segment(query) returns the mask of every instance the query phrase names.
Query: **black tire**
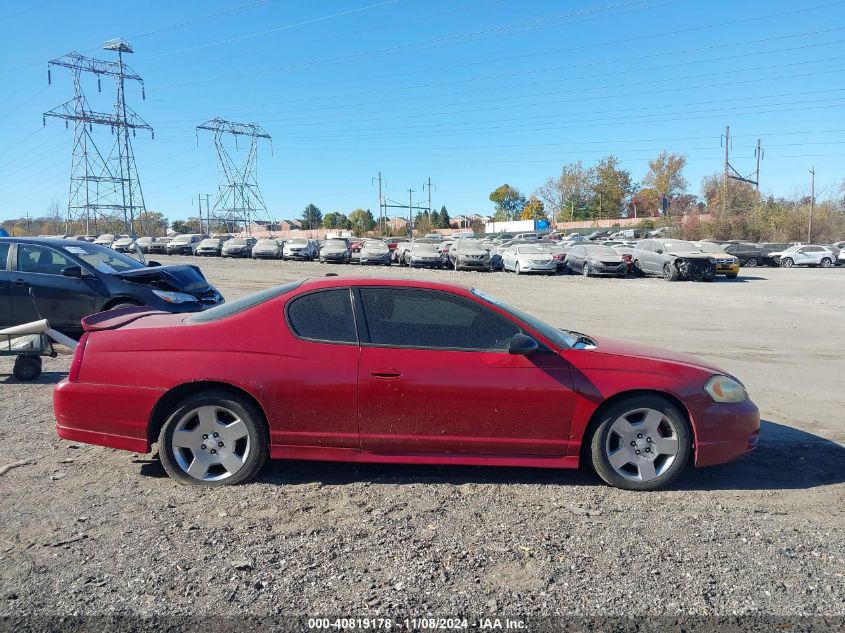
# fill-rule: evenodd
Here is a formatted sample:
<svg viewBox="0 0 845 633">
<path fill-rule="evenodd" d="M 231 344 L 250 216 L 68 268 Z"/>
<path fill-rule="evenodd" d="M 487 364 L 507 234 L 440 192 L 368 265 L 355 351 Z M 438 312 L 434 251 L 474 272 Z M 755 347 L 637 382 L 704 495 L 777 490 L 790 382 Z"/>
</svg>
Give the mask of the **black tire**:
<svg viewBox="0 0 845 633">
<path fill-rule="evenodd" d="M 590 277 L 590 270 L 588 264 L 585 262 L 582 267 L 582 276 L 586 278 Z"/>
<path fill-rule="evenodd" d="M 515 267 L 514 271 L 516 275 L 521 275 L 521 271 L 520 266 L 518 261 L 515 265 Z"/>
<path fill-rule="evenodd" d="M 28 356 L 20 356 L 16 358 L 13 368 L 13 374 L 19 381 L 32 381 L 37 379 L 42 373 L 42 365 L 40 357 Z"/>
<path fill-rule="evenodd" d="M 794 265 L 794 261 L 790 258 L 785 258 L 780 260 L 780 266 L 784 268 L 790 268 Z"/>
<path fill-rule="evenodd" d="M 663 268 L 663 276 L 664 280 L 671 282 L 678 280 L 678 272 L 676 268 L 672 264 L 667 262 Z"/>
<path fill-rule="evenodd" d="M 208 390 L 186 398 L 172 412 L 163 426 L 158 439 L 160 460 L 168 475 L 180 484 L 210 486 L 233 485 L 245 482 L 253 478 L 263 467 L 269 456 L 269 438 L 263 415 L 251 402 L 224 390 Z M 208 405 L 225 407 L 238 415 L 247 427 L 250 446 L 249 453 L 243 466 L 234 474 L 224 479 L 213 481 L 208 481 L 195 478 L 185 472 L 177 461 L 172 444 L 173 435 L 177 425 L 183 416 L 193 409 Z"/>
<path fill-rule="evenodd" d="M 823 268 L 827 268 L 831 267 L 832 263 L 832 261 L 828 258 L 826 257 L 821 260 L 820 265 Z"/>
<path fill-rule="evenodd" d="M 679 477 L 686 467 L 692 450 L 692 435 L 686 416 L 671 401 L 658 395 L 631 396 L 618 402 L 603 412 L 600 421 L 589 438 L 590 460 L 597 475 L 609 485 L 626 490 L 647 491 L 660 489 L 669 485 Z M 617 473 L 610 463 L 606 449 L 611 428 L 614 422 L 625 413 L 637 409 L 655 409 L 662 412 L 670 420 L 678 441 L 678 453 L 670 466 L 656 478 L 646 482 L 629 479 Z"/>
<path fill-rule="evenodd" d="M 633 260 L 632 267 L 633 273 L 635 277 L 645 277 L 645 273 L 640 265 L 639 260 Z"/>
<path fill-rule="evenodd" d="M 746 261 L 745 266 L 754 268 L 758 266 L 758 263 L 757 259 L 752 257 L 753 258 L 750 258 Z"/>
</svg>

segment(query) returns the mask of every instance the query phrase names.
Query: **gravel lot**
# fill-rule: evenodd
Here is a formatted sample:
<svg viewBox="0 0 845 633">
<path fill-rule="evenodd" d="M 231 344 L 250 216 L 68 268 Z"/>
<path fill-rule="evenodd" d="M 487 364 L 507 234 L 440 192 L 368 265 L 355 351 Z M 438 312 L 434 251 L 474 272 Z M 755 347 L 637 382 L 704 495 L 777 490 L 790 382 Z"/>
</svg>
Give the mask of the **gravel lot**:
<svg viewBox="0 0 845 633">
<path fill-rule="evenodd" d="M 20 460 L 35 461 L 0 475 L 0 616 L 296 614 L 413 616 L 428 615 L 558 614 L 600 616 L 840 616 L 829 624 L 842 626 L 845 613 L 845 324 L 845 270 L 744 270 L 737 281 L 668 284 L 658 279 L 517 278 L 514 274 L 392 269 L 367 270 L 367 274 L 432 278 L 474 285 L 560 326 L 665 346 L 708 359 L 743 378 L 765 419 L 758 451 L 742 462 L 689 472 L 669 491 L 636 494 L 606 487 L 589 473 L 544 470 L 377 466 L 295 462 L 271 462 L 254 484 L 210 491 L 171 483 L 154 457 L 59 441 L 55 435 L 50 392 L 68 369 L 68 356 L 44 361 L 45 373 L 37 384 L 22 384 L 11 378 L 11 362 L 0 358 L 0 466 Z M 229 298 L 302 276 L 359 273 L 356 266 L 213 260 L 199 261 L 208 278 Z M 0 620 L 0 628 L 36 628 L 32 620 Z M 195 261 L 172 256 L 165 263 Z"/>
</svg>

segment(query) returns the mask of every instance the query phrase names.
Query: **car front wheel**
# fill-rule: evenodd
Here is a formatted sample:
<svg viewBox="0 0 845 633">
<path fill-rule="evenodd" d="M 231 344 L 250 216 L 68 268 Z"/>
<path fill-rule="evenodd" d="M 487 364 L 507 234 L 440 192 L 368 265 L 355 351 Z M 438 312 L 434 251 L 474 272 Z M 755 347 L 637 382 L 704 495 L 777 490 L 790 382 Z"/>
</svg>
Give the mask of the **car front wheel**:
<svg viewBox="0 0 845 633">
<path fill-rule="evenodd" d="M 670 263 L 665 263 L 663 270 L 663 276 L 666 281 L 676 281 L 678 277 L 677 269 Z"/>
<path fill-rule="evenodd" d="M 685 416 L 675 405 L 661 396 L 635 396 L 621 401 L 606 411 L 590 440 L 591 458 L 596 473 L 607 483 L 616 487 L 631 490 L 654 490 L 667 486 L 679 476 L 686 466 L 691 450 L 691 434 Z"/>
<path fill-rule="evenodd" d="M 163 426 L 159 436 L 159 455 L 163 466 L 170 477 L 182 484 L 213 486 L 242 483 L 254 477 L 268 459 L 268 436 L 261 413 L 247 400 L 223 391 L 209 390 L 189 397 L 176 407 Z"/>
<path fill-rule="evenodd" d="M 785 258 L 780 261 L 780 266 L 786 268 L 790 268 L 793 266 L 794 262 L 791 258 Z"/>
<path fill-rule="evenodd" d="M 820 263 L 821 267 L 825 268 L 829 268 L 830 267 L 832 263 L 830 259 L 828 258 L 823 258 Z"/>
</svg>

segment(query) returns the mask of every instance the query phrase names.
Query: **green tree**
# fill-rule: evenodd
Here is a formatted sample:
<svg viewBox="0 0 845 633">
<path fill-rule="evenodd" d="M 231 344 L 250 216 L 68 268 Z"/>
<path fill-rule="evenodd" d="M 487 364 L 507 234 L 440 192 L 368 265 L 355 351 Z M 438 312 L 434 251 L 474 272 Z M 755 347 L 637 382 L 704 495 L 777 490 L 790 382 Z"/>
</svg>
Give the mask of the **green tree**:
<svg viewBox="0 0 845 633">
<path fill-rule="evenodd" d="M 503 184 L 492 192 L 489 197 L 490 201 L 495 205 L 496 216 L 507 220 L 511 220 L 519 216 L 526 204 L 526 199 L 517 189 L 507 184 Z"/>
<path fill-rule="evenodd" d="M 585 168 L 580 161 L 566 164 L 562 167 L 560 176 L 550 178 L 537 190 L 536 194 L 544 203 L 552 218 L 557 221 L 564 221 L 574 217 L 582 216 L 593 196 L 596 179 L 595 168 Z"/>
<path fill-rule="evenodd" d="M 607 156 L 599 161 L 594 169 L 595 179 L 593 186 L 593 198 L 589 206 L 591 210 L 591 216 L 614 217 L 619 217 L 627 200 L 633 192 L 633 186 L 630 172 L 619 167 L 619 159 L 613 156 Z"/>
<path fill-rule="evenodd" d="M 547 219 L 544 203 L 535 196 L 533 194 L 526 203 L 519 217 L 522 220 L 536 220 Z"/>
<path fill-rule="evenodd" d="M 310 202 L 303 210 L 301 218 L 302 228 L 306 230 L 312 230 L 315 228 L 319 228 L 322 224 L 322 212 L 317 206 Z"/>
<path fill-rule="evenodd" d="M 372 230 L 375 226 L 376 222 L 370 210 L 365 210 L 358 208 L 349 213 L 348 219 L 352 230 L 356 236 L 360 236 Z"/>
<path fill-rule="evenodd" d="M 430 220 L 433 228 L 443 228 L 441 225 L 440 214 L 436 209 L 431 212 L 430 216 Z"/>
<path fill-rule="evenodd" d="M 439 216 L 440 218 L 440 228 L 450 228 L 450 223 L 451 219 L 447 209 L 444 204 L 441 208 Z M 845 187 L 845 182 L 842 186 Z"/>
<path fill-rule="evenodd" d="M 178 234 L 183 234 L 191 232 L 191 228 L 186 221 L 182 220 L 174 220 L 171 224 L 171 229 Z"/>
<path fill-rule="evenodd" d="M 328 229 L 346 229 L 350 228 L 350 222 L 345 214 L 338 212 L 331 212 L 324 215 L 322 219 L 322 227 Z"/>
</svg>

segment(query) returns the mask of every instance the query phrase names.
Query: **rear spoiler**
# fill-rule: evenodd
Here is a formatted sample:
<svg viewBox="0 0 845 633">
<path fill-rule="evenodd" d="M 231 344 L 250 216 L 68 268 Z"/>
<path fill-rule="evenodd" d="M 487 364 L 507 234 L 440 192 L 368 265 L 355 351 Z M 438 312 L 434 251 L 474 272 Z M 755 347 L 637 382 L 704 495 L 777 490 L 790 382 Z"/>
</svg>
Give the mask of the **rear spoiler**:
<svg viewBox="0 0 845 633">
<path fill-rule="evenodd" d="M 163 311 L 153 309 L 147 306 L 127 306 L 127 307 L 101 312 L 91 315 L 82 319 L 81 323 L 84 331 L 86 332 L 115 329 L 119 328 L 144 317 L 152 315 L 170 314 Z"/>
</svg>

